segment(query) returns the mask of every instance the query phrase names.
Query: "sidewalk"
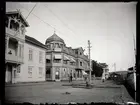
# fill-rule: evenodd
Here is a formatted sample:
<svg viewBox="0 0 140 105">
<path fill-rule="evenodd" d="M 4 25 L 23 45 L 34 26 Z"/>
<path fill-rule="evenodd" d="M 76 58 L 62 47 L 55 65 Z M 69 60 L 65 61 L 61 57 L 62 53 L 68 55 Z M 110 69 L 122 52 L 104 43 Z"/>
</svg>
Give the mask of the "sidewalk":
<svg viewBox="0 0 140 105">
<path fill-rule="evenodd" d="M 121 85 L 118 85 L 113 82 L 114 81 L 108 80 L 104 82 L 103 82 L 100 80 L 93 80 L 92 79 L 91 84 L 94 88 L 121 88 Z M 70 83 L 66 83 L 62 85 L 65 86 L 73 86 L 71 85 L 76 86 L 85 86 L 86 84 L 86 82 L 82 80 L 77 80 L 79 81 L 74 81 Z"/>
<path fill-rule="evenodd" d="M 50 83 L 47 81 L 42 81 L 40 82 L 23 82 L 12 84 L 5 84 L 5 87 L 11 87 L 22 86 L 26 86 L 39 85 L 46 85 L 47 82 Z"/>
<path fill-rule="evenodd" d="M 59 83 L 66 86 L 70 86 L 71 84 L 76 85 L 85 85 L 86 82 L 83 80 L 74 80 L 74 82 L 73 80 L 70 84 L 69 81 L 58 81 L 54 82 L 52 81 L 48 81 L 34 82 L 25 82 L 13 84 L 5 84 L 5 87 L 9 87 L 22 86 L 32 86 L 35 85 L 33 86 L 38 85 L 44 85 L 49 84 L 47 85 L 51 84 L 55 84 Z M 113 83 L 113 81 L 108 80 L 104 82 L 103 82 L 100 80 L 93 80 L 91 81 L 91 85 L 92 85 L 100 87 L 120 87 L 120 85 L 115 85 L 117 84 Z"/>
</svg>

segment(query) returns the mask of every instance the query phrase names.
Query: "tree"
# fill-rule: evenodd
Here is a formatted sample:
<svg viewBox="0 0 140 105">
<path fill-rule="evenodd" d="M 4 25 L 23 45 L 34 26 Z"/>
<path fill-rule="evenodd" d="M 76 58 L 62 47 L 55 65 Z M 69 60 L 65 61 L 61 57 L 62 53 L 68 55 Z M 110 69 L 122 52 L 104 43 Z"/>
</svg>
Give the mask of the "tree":
<svg viewBox="0 0 140 105">
<path fill-rule="evenodd" d="M 109 66 L 105 63 L 99 63 L 96 61 L 92 60 L 92 73 L 91 74 L 96 76 L 97 77 L 101 77 L 103 72 L 103 68 L 105 68 Z"/>
</svg>

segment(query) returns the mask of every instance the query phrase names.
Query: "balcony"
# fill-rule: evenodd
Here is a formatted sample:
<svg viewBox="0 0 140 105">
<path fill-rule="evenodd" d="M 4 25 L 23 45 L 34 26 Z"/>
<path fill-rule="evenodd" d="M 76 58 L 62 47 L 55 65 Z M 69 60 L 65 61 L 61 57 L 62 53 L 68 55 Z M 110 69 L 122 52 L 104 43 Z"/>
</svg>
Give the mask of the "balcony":
<svg viewBox="0 0 140 105">
<path fill-rule="evenodd" d="M 24 35 L 19 33 L 19 32 L 13 30 L 6 27 L 6 34 L 8 34 L 16 38 L 20 39 L 25 40 L 25 36 Z"/>
<path fill-rule="evenodd" d="M 23 58 L 18 57 L 18 56 L 7 54 L 5 56 L 7 62 L 18 63 L 23 63 Z"/>
</svg>

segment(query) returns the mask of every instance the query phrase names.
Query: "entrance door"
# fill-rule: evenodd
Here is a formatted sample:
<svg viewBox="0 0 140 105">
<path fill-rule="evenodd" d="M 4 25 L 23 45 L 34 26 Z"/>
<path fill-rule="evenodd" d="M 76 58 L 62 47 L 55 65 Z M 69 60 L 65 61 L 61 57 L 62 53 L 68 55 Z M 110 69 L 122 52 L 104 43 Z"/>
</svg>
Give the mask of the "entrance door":
<svg viewBox="0 0 140 105">
<path fill-rule="evenodd" d="M 60 73 L 61 72 L 57 71 L 55 73 L 55 79 L 56 81 L 60 81 Z"/>
<path fill-rule="evenodd" d="M 8 83 L 12 83 L 12 66 L 11 65 L 7 65 L 6 74 L 6 82 Z"/>
<path fill-rule="evenodd" d="M 16 70 L 14 68 L 13 73 L 12 83 L 15 83 L 16 75 Z"/>
</svg>

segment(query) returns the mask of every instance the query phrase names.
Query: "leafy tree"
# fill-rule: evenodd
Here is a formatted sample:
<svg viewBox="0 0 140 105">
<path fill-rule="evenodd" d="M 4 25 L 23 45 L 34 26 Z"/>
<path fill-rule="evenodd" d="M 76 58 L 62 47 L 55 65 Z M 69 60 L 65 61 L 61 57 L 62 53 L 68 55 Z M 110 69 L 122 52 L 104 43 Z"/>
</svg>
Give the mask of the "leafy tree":
<svg viewBox="0 0 140 105">
<path fill-rule="evenodd" d="M 99 63 L 96 61 L 92 60 L 92 75 L 95 75 L 97 77 L 101 77 L 103 72 L 103 68 L 107 67 L 109 66 L 105 63 Z"/>
</svg>

